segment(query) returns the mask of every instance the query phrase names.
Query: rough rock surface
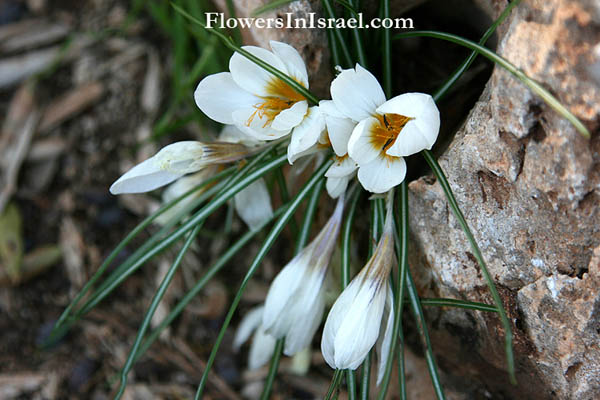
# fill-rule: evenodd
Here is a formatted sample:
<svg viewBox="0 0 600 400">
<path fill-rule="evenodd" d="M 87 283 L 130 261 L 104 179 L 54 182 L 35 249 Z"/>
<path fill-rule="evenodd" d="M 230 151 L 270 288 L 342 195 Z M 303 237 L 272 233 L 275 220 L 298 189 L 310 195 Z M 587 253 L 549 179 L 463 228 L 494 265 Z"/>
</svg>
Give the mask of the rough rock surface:
<svg viewBox="0 0 600 400">
<path fill-rule="evenodd" d="M 514 329 L 518 387 L 507 384 L 501 329 L 496 317 L 458 310 L 429 312 L 440 364 L 447 373 L 449 384 L 463 385 L 466 377 L 473 385 L 473 390 L 484 388 L 494 398 L 528 398 L 600 399 L 600 164 L 599 116 L 600 111 L 600 2 L 590 1 L 547 0 L 523 2 L 501 29 L 498 52 L 545 86 L 592 130 L 592 140 L 586 140 L 570 125 L 506 71 L 496 68 L 482 95 L 448 149 L 439 160 L 499 288 Z M 412 269 L 418 274 L 423 294 L 492 302 L 479 269 L 463 233 L 447 204 L 440 186 L 428 177 L 410 183 L 411 224 L 414 243 Z M 489 9 L 500 11 L 506 2 L 489 1 Z"/>
<path fill-rule="evenodd" d="M 525 0 L 498 30 L 498 52 L 547 88 L 592 131 L 592 140 L 586 140 L 568 123 L 506 71 L 496 68 L 483 93 L 449 147 L 439 159 L 497 284 L 513 326 L 518 386 L 509 385 L 503 348 L 503 333 L 496 315 L 471 311 L 427 309 L 433 343 L 449 396 L 453 399 L 600 399 L 600 3 L 596 0 Z M 463 233 L 448 206 L 441 188 L 431 176 L 410 183 L 411 266 L 422 295 L 458 298 L 491 303 L 491 298 Z M 326 95 L 331 76 L 325 32 L 317 30 L 252 29 L 244 34 L 246 40 L 265 47 L 271 39 L 286 41 L 296 47 L 308 62 L 312 88 L 320 95 Z M 270 16 L 291 11 L 299 16 L 319 9 L 319 3 L 301 0 L 264 15 Z M 508 3 L 502 0 L 476 0 L 477 4 L 494 19 Z M 260 0 L 234 0 L 238 16 L 247 16 L 264 2 Z M 391 8 L 398 10 L 415 1 L 396 0 Z M 428 398 L 415 392 L 413 398 Z"/>
</svg>

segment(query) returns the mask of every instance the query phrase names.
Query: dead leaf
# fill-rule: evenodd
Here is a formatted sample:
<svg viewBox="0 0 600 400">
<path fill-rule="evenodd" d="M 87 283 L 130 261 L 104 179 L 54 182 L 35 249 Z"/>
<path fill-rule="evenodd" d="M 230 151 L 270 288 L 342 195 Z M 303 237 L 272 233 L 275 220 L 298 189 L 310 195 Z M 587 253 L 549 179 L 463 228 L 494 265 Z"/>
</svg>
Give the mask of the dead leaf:
<svg viewBox="0 0 600 400">
<path fill-rule="evenodd" d="M 21 275 L 21 268 L 23 256 L 22 222 L 20 213 L 16 205 L 11 202 L 0 217 L 0 266 L 3 271 L 8 277 L 12 283 L 16 283 L 20 281 Z"/>
</svg>

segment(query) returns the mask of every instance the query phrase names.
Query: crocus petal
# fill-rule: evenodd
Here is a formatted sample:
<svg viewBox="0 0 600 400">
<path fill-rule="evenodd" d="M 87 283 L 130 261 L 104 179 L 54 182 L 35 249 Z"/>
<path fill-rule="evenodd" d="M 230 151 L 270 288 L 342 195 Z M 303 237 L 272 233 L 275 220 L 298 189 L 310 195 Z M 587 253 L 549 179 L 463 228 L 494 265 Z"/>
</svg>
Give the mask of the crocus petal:
<svg viewBox="0 0 600 400">
<path fill-rule="evenodd" d="M 378 126 L 379 122 L 376 118 L 368 117 L 360 122 L 354 129 L 348 143 L 348 153 L 350 157 L 360 165 L 366 164 L 377 158 L 381 154 L 381 149 L 376 148 L 373 144 L 373 136 L 374 128 Z"/>
<path fill-rule="evenodd" d="M 355 277 L 337 299 L 331 309 L 327 317 L 323 330 L 321 345 L 321 350 L 324 358 L 328 365 L 334 369 L 338 368 L 335 362 L 335 355 L 337 350 L 335 346 L 335 339 L 343 322 L 347 314 L 355 312 L 351 308 L 355 297 L 359 290 L 362 282 L 362 275 L 360 274 Z"/>
<path fill-rule="evenodd" d="M 334 101 L 337 108 L 347 117 L 356 121 L 360 121 L 373 115 L 378 107 L 386 101 L 384 93 L 376 78 L 367 70 L 357 64 L 355 69 L 350 69 L 342 71 L 333 81 L 330 88 L 332 100 Z"/>
<path fill-rule="evenodd" d="M 379 385 L 384 377 L 386 366 L 390 353 L 392 340 L 394 316 L 393 295 L 389 288 L 386 303 L 382 324 L 383 335 L 380 336 L 377 342 L 377 351 L 379 362 L 376 385 Z"/>
<path fill-rule="evenodd" d="M 258 140 L 262 140 L 266 141 L 278 139 L 288 134 L 290 130 L 286 130 L 280 131 L 272 128 L 268 115 L 259 113 L 255 107 L 247 107 L 235 110 L 232 115 L 235 124 L 244 132 Z"/>
<path fill-rule="evenodd" d="M 315 145 L 304 151 L 299 153 L 295 152 L 292 147 L 288 145 L 287 154 L 288 152 L 288 160 L 290 164 L 294 163 L 299 159 L 303 157 L 315 154 L 327 149 L 322 146 Z M 295 170 L 295 174 L 298 175 L 302 172 L 301 169 L 297 169 L 299 170 Z M 305 166 L 300 168 L 305 168 L 306 165 Z"/>
<path fill-rule="evenodd" d="M 299 82 L 306 88 L 309 88 L 308 76 L 305 64 L 302 58 L 296 49 L 289 45 L 288 44 L 271 40 L 270 45 L 273 52 L 285 65 L 287 69 L 288 75 L 292 77 Z"/>
<path fill-rule="evenodd" d="M 392 157 L 382 155 L 366 165 L 361 165 L 358 172 L 358 179 L 364 188 L 369 191 L 375 193 L 383 193 L 396 186 L 404 180 L 406 173 L 406 163 L 402 157 Z"/>
<path fill-rule="evenodd" d="M 215 121 L 225 124 L 234 124 L 232 114 L 238 108 L 249 107 L 262 101 L 255 96 L 239 87 L 232 78 L 231 72 L 224 72 L 206 76 L 198 85 L 194 93 L 195 102 L 202 112 Z"/>
<path fill-rule="evenodd" d="M 304 306 L 299 304 L 296 308 L 299 311 L 303 311 L 303 318 L 295 321 L 291 326 L 285 338 L 284 353 L 287 356 L 292 356 L 310 345 L 313 337 L 318 328 L 323 316 L 325 304 L 325 287 L 321 285 L 320 293 L 315 296 L 316 302 L 312 302 L 309 308 L 300 308 Z"/>
<path fill-rule="evenodd" d="M 330 141 L 336 155 L 341 156 L 345 155 L 348 151 L 348 143 L 353 131 L 356 126 L 355 122 L 348 118 L 342 118 L 327 116 L 325 119 Z"/>
<path fill-rule="evenodd" d="M 271 358 L 276 345 L 276 339 L 264 332 L 261 327 L 259 327 L 253 337 L 248 357 L 248 368 L 251 370 L 259 368 L 266 364 Z"/>
<path fill-rule="evenodd" d="M 322 131 L 325 129 L 325 123 L 324 118 L 318 107 L 315 106 L 310 108 L 307 115 L 299 126 L 294 128 L 289 146 L 288 147 L 288 159 L 291 165 L 298 154 L 307 150 L 317 144 Z"/>
<path fill-rule="evenodd" d="M 295 102 L 293 106 L 280 112 L 274 119 L 271 126 L 273 129 L 281 131 L 288 131 L 293 128 L 297 126 L 302 122 L 306 115 L 308 110 L 308 102 L 304 100 L 303 101 Z"/>
<path fill-rule="evenodd" d="M 433 143 L 429 143 L 426 137 L 422 134 L 418 128 L 415 119 L 407 123 L 401 131 L 392 146 L 390 146 L 386 153 L 391 156 L 409 156 L 425 149 L 431 149 Z"/>
<path fill-rule="evenodd" d="M 319 106 L 322 112 L 327 116 L 331 116 L 339 118 L 347 118 L 336 106 L 334 101 L 332 100 L 322 100 L 320 101 L 319 102 Z"/>
<path fill-rule="evenodd" d="M 254 182 L 236 194 L 234 198 L 235 209 L 240 217 L 248 226 L 252 231 L 260 228 L 268 221 L 272 218 L 273 214 L 269 192 L 263 179 L 259 179 Z"/>
<path fill-rule="evenodd" d="M 114 182 L 110 188 L 111 194 L 134 193 L 138 193 L 147 192 L 163 186 L 172 182 L 185 174 L 197 171 L 203 167 L 202 159 L 204 152 L 202 143 L 191 141 L 184 141 L 171 144 L 163 148 L 156 154 L 152 157 L 135 166 Z"/>
<path fill-rule="evenodd" d="M 257 96 L 261 96 L 265 97 L 272 96 L 268 89 L 270 84 L 277 78 L 272 74 L 237 52 L 230 58 L 229 69 L 236 84 L 245 90 Z M 282 61 L 270 51 L 256 46 L 243 46 L 242 48 L 271 66 L 286 74 L 288 73 L 287 69 Z"/>
<path fill-rule="evenodd" d="M 346 191 L 349 181 L 352 177 L 333 178 L 329 177 L 326 181 L 326 188 L 328 193 L 330 197 L 334 199 L 339 197 L 340 195 Z"/>
<path fill-rule="evenodd" d="M 247 313 L 243 318 L 240 323 L 236 331 L 233 342 L 233 347 L 235 351 L 238 351 L 241 346 L 245 343 L 252 334 L 260 325 L 262 321 L 262 317 L 264 308 L 263 306 L 259 306 L 254 308 Z"/>
<path fill-rule="evenodd" d="M 437 138 L 440 126 L 440 118 L 439 111 L 433 99 L 430 95 L 421 93 L 408 93 L 394 97 L 382 105 L 376 111 L 381 114 L 390 113 L 403 115 L 412 118 L 402 130 L 393 146 L 389 148 L 387 154 L 399 156 L 405 156 L 413 154 L 424 149 L 431 149 Z"/>
<path fill-rule="evenodd" d="M 358 166 L 350 157 L 336 157 L 334 162 L 325 173 L 325 176 L 331 178 L 339 178 L 346 177 L 350 175 L 355 171 Z"/>
<path fill-rule="evenodd" d="M 288 303 L 296 296 L 307 270 L 307 262 L 310 258 L 310 249 L 305 248 L 288 263 L 279 273 L 273 281 L 269 289 L 265 303 L 265 311 L 263 314 L 263 325 L 266 331 L 277 338 L 283 337 L 287 332 L 291 323 L 291 313 L 287 310 Z"/>
<path fill-rule="evenodd" d="M 339 328 L 334 342 L 335 350 L 335 363 L 337 368 L 344 369 L 356 369 L 364 360 L 368 353 L 374 345 L 379 335 L 381 320 L 387 295 L 387 291 L 382 289 L 376 290 L 370 282 L 366 282 L 356 296 L 352 304 L 351 311 L 347 313 Z"/>
</svg>

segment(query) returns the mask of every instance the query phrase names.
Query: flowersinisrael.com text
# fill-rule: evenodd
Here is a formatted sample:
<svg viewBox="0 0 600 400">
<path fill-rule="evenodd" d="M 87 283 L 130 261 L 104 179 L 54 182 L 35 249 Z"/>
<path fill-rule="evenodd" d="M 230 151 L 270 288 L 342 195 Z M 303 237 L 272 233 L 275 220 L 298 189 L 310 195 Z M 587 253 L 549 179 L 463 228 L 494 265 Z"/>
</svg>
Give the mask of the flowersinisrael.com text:
<svg viewBox="0 0 600 400">
<path fill-rule="evenodd" d="M 293 13 L 285 13 L 283 17 L 266 18 L 262 17 L 228 18 L 222 13 L 212 12 L 206 14 L 206 26 L 209 28 L 231 29 L 240 28 L 250 28 L 269 29 L 273 28 L 320 29 L 346 28 L 357 29 L 381 28 L 392 29 L 414 29 L 413 20 L 409 18 L 374 18 L 365 23 L 362 12 L 358 14 L 358 18 L 327 18 L 319 17 L 314 13 L 308 13 L 306 17 L 301 18 L 295 17 Z"/>
</svg>

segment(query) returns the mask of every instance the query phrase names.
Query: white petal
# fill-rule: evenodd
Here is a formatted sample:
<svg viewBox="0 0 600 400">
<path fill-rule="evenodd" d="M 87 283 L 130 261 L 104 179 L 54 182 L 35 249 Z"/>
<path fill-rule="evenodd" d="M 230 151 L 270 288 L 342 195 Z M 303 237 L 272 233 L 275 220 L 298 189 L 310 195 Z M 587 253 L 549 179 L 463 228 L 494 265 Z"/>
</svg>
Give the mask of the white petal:
<svg viewBox="0 0 600 400">
<path fill-rule="evenodd" d="M 350 157 L 336 157 L 334 162 L 325 173 L 325 176 L 331 178 L 338 178 L 347 177 L 355 171 L 358 166 Z"/>
<path fill-rule="evenodd" d="M 284 354 L 288 356 L 292 356 L 310 345 L 313 337 L 318 328 L 323 316 L 325 304 L 325 290 L 322 284 L 320 292 L 316 297 L 316 301 L 311 303 L 310 308 L 300 308 L 305 306 L 300 304 L 297 308 L 303 311 L 302 317 L 295 320 L 287 334 L 285 339 Z"/>
<path fill-rule="evenodd" d="M 335 362 L 336 349 L 334 343 L 340 327 L 347 315 L 352 312 L 351 308 L 357 293 L 360 289 L 363 280 L 361 274 L 355 277 L 337 299 L 328 314 L 323 330 L 323 334 L 321 344 L 321 349 L 324 359 L 331 368 L 335 369 L 339 367 Z"/>
<path fill-rule="evenodd" d="M 307 263 L 310 259 L 310 254 L 305 248 L 288 263 L 279 273 L 273 281 L 269 289 L 265 302 L 265 311 L 263 314 L 263 325 L 266 331 L 278 339 L 286 335 L 292 321 L 292 316 L 288 309 L 290 302 L 293 302 L 294 298 L 299 290 L 308 267 Z"/>
<path fill-rule="evenodd" d="M 371 162 L 360 167 L 358 173 L 358 178 L 363 187 L 367 190 L 374 193 L 383 193 L 398 185 L 404 180 L 406 173 L 406 163 L 402 157 L 380 156 Z"/>
<path fill-rule="evenodd" d="M 349 181 L 352 178 L 348 177 L 338 178 L 333 178 L 329 177 L 326 181 L 326 188 L 329 195 L 333 199 L 337 198 L 346 191 Z"/>
<path fill-rule="evenodd" d="M 305 151 L 298 153 L 293 151 L 292 147 L 288 145 L 287 154 L 289 163 L 292 164 L 297 160 L 303 157 L 315 154 L 327 149 L 323 147 L 316 144 Z M 294 172 L 297 176 L 302 172 L 297 170 Z M 318 165 L 319 160 L 315 165 Z M 319 154 L 320 155 L 323 153 Z"/>
<path fill-rule="evenodd" d="M 204 152 L 202 143 L 193 141 L 183 141 L 174 143 L 164 147 L 157 154 L 137 165 L 123 175 L 111 186 L 110 191 L 113 194 L 130 193 L 138 193 L 150 191 L 170 183 L 187 173 L 196 172 L 205 165 L 202 161 Z"/>
<path fill-rule="evenodd" d="M 237 109 L 250 106 L 259 102 L 260 99 L 239 87 L 233 80 L 231 73 L 225 72 L 206 76 L 198 85 L 194 93 L 194 98 L 199 109 L 210 118 L 218 122 L 225 124 L 230 124 L 234 123 L 232 113 Z"/>
<path fill-rule="evenodd" d="M 412 129 L 412 133 L 417 133 L 423 137 L 422 141 L 428 146 L 423 148 L 431 149 L 437 138 L 440 126 L 440 118 L 439 111 L 433 99 L 430 95 L 421 93 L 407 93 L 395 97 L 386 102 L 377 109 L 377 112 L 381 114 L 386 113 L 391 113 L 403 115 L 414 119 L 406 125 L 413 124 L 416 129 Z M 400 134 L 401 136 L 406 134 L 403 129 Z"/>
<path fill-rule="evenodd" d="M 382 324 L 383 335 L 380 334 L 380 336 L 377 342 L 377 350 L 379 361 L 377 376 L 377 385 L 380 384 L 384 376 L 387 362 L 390 355 L 392 340 L 394 316 L 393 295 L 390 288 L 388 288 L 388 292 Z"/>
<path fill-rule="evenodd" d="M 163 170 L 158 166 L 152 158 L 137 165 L 128 171 L 112 184 L 109 190 L 114 195 L 126 193 L 141 193 L 151 191 L 174 181 L 185 174 L 179 173 L 175 173 Z"/>
<path fill-rule="evenodd" d="M 256 146 L 262 144 L 262 141 L 257 139 L 245 132 L 235 125 L 230 125 L 225 126 L 222 130 L 218 138 L 218 140 L 222 142 L 233 143 L 238 143 L 243 144 L 249 147 Z"/>
<path fill-rule="evenodd" d="M 254 182 L 239 192 L 234 197 L 234 202 L 235 208 L 239 216 L 248 226 L 252 231 L 260 228 L 268 221 L 272 218 L 273 214 L 269 192 L 263 179 L 259 179 Z"/>
<path fill-rule="evenodd" d="M 307 101 L 303 100 L 304 101 L 295 102 L 293 106 L 280 112 L 274 119 L 272 123 L 271 127 L 276 130 L 283 131 L 289 130 L 297 126 L 302 122 L 306 115 L 308 109 L 308 105 Z"/>
<path fill-rule="evenodd" d="M 259 368 L 266 364 L 271 358 L 275 348 L 276 343 L 276 339 L 266 333 L 259 327 L 253 337 L 248 357 L 248 366 L 251 370 Z"/>
<path fill-rule="evenodd" d="M 339 327 L 337 335 L 334 342 L 335 350 L 335 363 L 337 368 L 344 369 L 356 369 L 364 360 L 378 338 L 387 292 L 384 288 L 380 288 L 377 291 L 371 281 L 366 281 L 361 287 L 352 304 L 351 309 L 346 315 Z"/>
<path fill-rule="evenodd" d="M 311 107 L 308 111 L 308 113 L 300 125 L 295 128 L 292 133 L 292 137 L 288 149 L 288 159 L 291 165 L 297 157 L 297 155 L 307 150 L 317 144 L 322 131 L 325 129 L 325 123 L 323 115 L 319 110 L 318 107 Z"/>
<path fill-rule="evenodd" d="M 278 78 L 237 52 L 230 58 L 229 69 L 236 84 L 245 90 L 257 96 L 272 96 L 268 89 L 269 84 Z M 283 62 L 271 52 L 265 49 L 253 46 L 243 46 L 242 48 L 260 59 L 271 66 L 279 70 L 287 75 L 287 70 Z"/>
<path fill-rule="evenodd" d="M 374 128 L 379 125 L 379 121 L 375 118 L 369 117 L 360 122 L 354 129 L 348 143 L 348 153 L 350 157 L 360 165 L 366 164 L 377 158 L 381 154 L 381 149 L 379 149 L 374 146 L 372 137 Z"/>
<path fill-rule="evenodd" d="M 425 136 L 421 133 L 416 124 L 416 120 L 411 120 L 405 125 L 392 145 L 387 149 L 386 154 L 393 156 L 409 156 L 425 149 L 431 149 L 433 143 L 430 144 Z"/>
<path fill-rule="evenodd" d="M 376 78 L 367 70 L 357 64 L 355 69 L 351 69 L 345 70 L 336 77 L 332 83 L 330 89 L 332 98 L 337 108 L 347 117 L 356 121 L 360 121 L 373 115 L 378 106 L 385 102 L 385 95 Z"/>
<path fill-rule="evenodd" d="M 233 119 L 238 128 L 252 136 L 258 140 L 265 140 L 265 141 L 278 139 L 288 134 L 290 130 L 279 131 L 272 128 L 269 118 L 266 114 L 261 115 L 255 107 L 248 107 L 244 108 L 240 108 L 233 112 Z"/>
<path fill-rule="evenodd" d="M 289 45 L 288 44 L 271 40 L 270 45 L 273 52 L 285 65 L 287 69 L 288 75 L 294 78 L 306 88 L 309 88 L 308 76 L 305 64 L 302 58 L 296 49 Z"/>
<path fill-rule="evenodd" d="M 329 116 L 326 116 L 326 123 L 329 139 L 336 155 L 341 156 L 345 155 L 348 151 L 348 143 L 353 131 L 356 126 L 355 122 L 348 118 L 341 118 Z"/>
<path fill-rule="evenodd" d="M 247 313 L 243 318 L 240 323 L 236 331 L 235 336 L 233 342 L 233 347 L 235 351 L 238 351 L 242 344 L 246 342 L 251 335 L 260 325 L 262 321 L 262 317 L 264 308 L 263 306 L 259 306 L 254 308 Z"/>
<path fill-rule="evenodd" d="M 332 100 L 323 100 L 319 101 L 319 106 L 322 112 L 326 114 L 327 116 L 331 116 L 341 118 L 347 118 L 336 106 L 334 101 Z"/>
</svg>

